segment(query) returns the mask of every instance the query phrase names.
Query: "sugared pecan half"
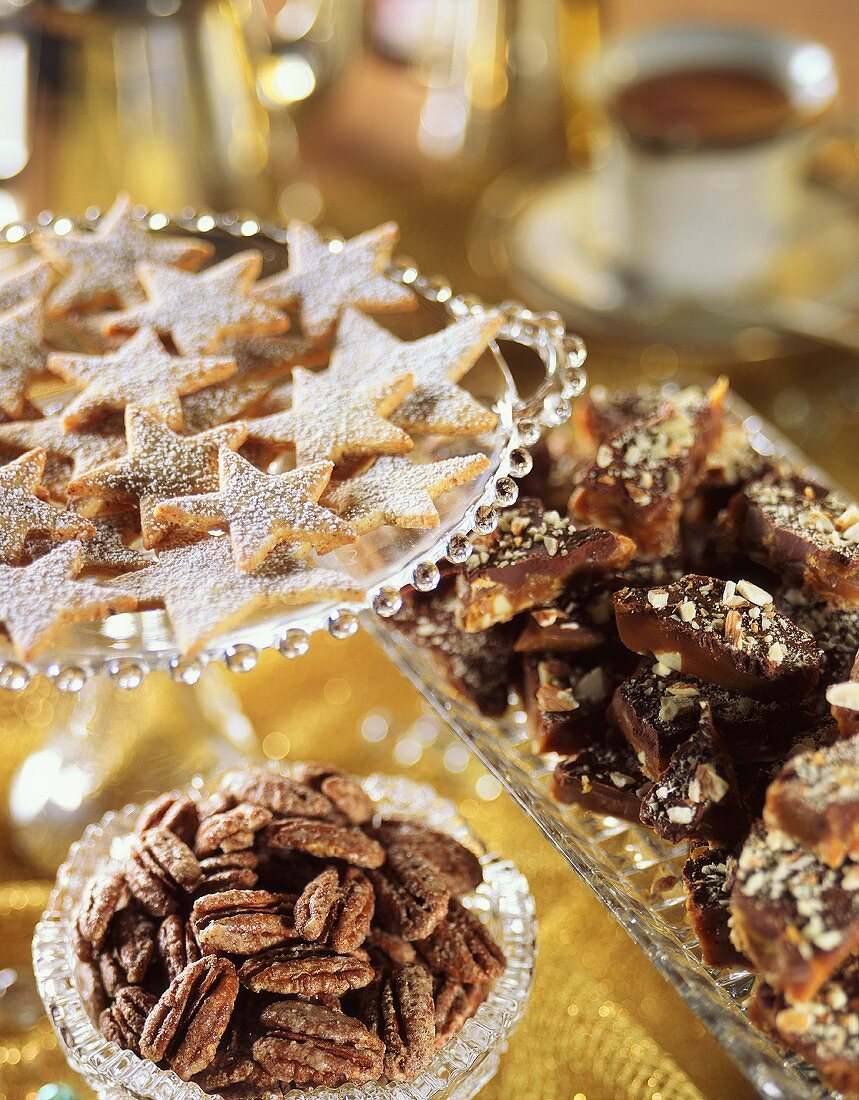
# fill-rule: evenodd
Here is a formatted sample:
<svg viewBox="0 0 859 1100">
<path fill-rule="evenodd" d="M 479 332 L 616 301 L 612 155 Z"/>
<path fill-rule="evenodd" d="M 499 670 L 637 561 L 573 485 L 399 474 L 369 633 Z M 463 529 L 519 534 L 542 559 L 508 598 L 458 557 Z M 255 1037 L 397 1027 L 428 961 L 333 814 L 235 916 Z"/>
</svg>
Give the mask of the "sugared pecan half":
<svg viewBox="0 0 859 1100">
<path fill-rule="evenodd" d="M 435 1012 L 431 976 L 423 965 L 413 964 L 405 966 L 396 966 L 361 992 L 359 999 L 359 1014 L 364 1023 L 378 1034 L 385 1044 L 384 1075 L 390 1081 L 404 1081 L 415 1077 L 429 1065 L 435 1052 Z"/>
<path fill-rule="evenodd" d="M 289 818 L 272 822 L 261 832 L 263 842 L 276 849 L 295 849 L 311 855 L 327 859 L 339 859 L 360 867 L 373 868 L 380 867 L 385 860 L 385 852 L 381 845 L 358 827 L 327 821 L 308 820 L 299 818 Z"/>
<path fill-rule="evenodd" d="M 370 831 L 388 850 L 401 846 L 418 853 L 434 866 L 454 897 L 473 891 L 482 882 L 483 874 L 480 862 L 476 855 L 450 835 L 432 829 L 417 822 L 400 819 L 390 819 L 382 822 L 379 827 Z"/>
<path fill-rule="evenodd" d="M 219 851 L 232 852 L 252 848 L 257 832 L 272 819 L 272 812 L 264 807 L 241 802 L 236 806 L 223 812 L 209 817 L 200 826 L 196 834 L 195 851 L 199 857 L 209 856 Z"/>
<path fill-rule="evenodd" d="M 277 775 L 263 768 L 246 768 L 226 773 L 221 780 L 220 789 L 238 802 L 246 802 L 267 808 L 274 814 L 293 817 L 324 818 L 332 809 L 331 804 L 323 795 L 304 784 L 284 776 Z"/>
<path fill-rule="evenodd" d="M 436 1037 L 436 1048 L 442 1048 L 452 1036 L 459 1032 L 466 1021 L 471 1018 L 486 998 L 489 987 L 484 983 L 464 985 L 455 979 L 444 977 L 437 985 L 434 996 Z"/>
<path fill-rule="evenodd" d="M 168 975 L 170 981 L 177 977 L 188 965 L 199 960 L 201 956 L 200 950 L 189 924 L 180 915 L 174 914 L 163 919 L 157 937 L 158 950 Z"/>
<path fill-rule="evenodd" d="M 135 832 L 142 833 L 154 828 L 162 828 L 172 832 L 188 845 L 192 846 L 198 825 L 198 817 L 197 804 L 186 794 L 173 794 L 167 793 L 149 802 L 142 809 L 135 826 Z"/>
<path fill-rule="evenodd" d="M 204 1069 L 212 1062 L 223 1034 L 229 1022 L 238 990 L 238 981 L 234 965 L 228 959 L 208 956 L 189 966 L 171 982 L 147 1017 L 140 1039 L 140 1055 L 155 1062 L 167 1061 L 180 1078 L 187 1080 Z"/>
<path fill-rule="evenodd" d="M 414 962 L 417 957 L 417 953 L 412 943 L 397 934 L 386 931 L 376 927 L 372 927 L 365 941 L 364 946 L 378 968 L 392 965 L 406 965 Z"/>
<path fill-rule="evenodd" d="M 156 946 L 156 931 L 155 922 L 135 906 L 130 906 L 116 914 L 111 926 L 110 937 L 117 960 L 124 971 L 129 984 L 138 985 L 143 981 L 155 952 Z"/>
<path fill-rule="evenodd" d="M 125 972 L 119 962 L 114 949 L 109 944 L 105 944 L 97 958 L 97 963 L 101 982 L 109 998 L 114 999 L 120 991 L 129 985 Z"/>
<path fill-rule="evenodd" d="M 350 990 L 362 988 L 374 978 L 374 971 L 364 951 L 342 956 L 323 944 L 293 943 L 253 956 L 243 963 L 239 969 L 240 982 L 253 992 L 271 992 L 286 996 L 315 997 L 327 995 L 340 997 Z"/>
<path fill-rule="evenodd" d="M 458 980 L 463 983 L 478 983 L 493 980 L 503 972 L 506 962 L 504 955 L 479 919 L 462 906 L 459 902 L 452 900 L 447 915 L 437 926 L 431 935 L 416 944 L 418 950 L 433 971 Z"/>
<path fill-rule="evenodd" d="M 217 1093 L 227 1097 L 244 1094 L 250 1096 L 282 1095 L 275 1079 L 245 1051 L 220 1050 L 206 1069 L 196 1075 L 193 1079 L 205 1092 Z"/>
<path fill-rule="evenodd" d="M 447 912 L 450 898 L 450 890 L 433 865 L 417 852 L 411 852 L 402 845 L 390 849 L 385 867 L 368 872 L 376 893 L 377 920 L 383 927 L 410 940 L 422 939 L 428 936 Z"/>
<path fill-rule="evenodd" d="M 128 904 L 130 893 L 124 877 L 121 873 L 96 876 L 90 883 L 78 913 L 77 922 L 77 929 L 84 943 L 96 948 L 100 947 L 104 940 L 114 914 Z"/>
<path fill-rule="evenodd" d="M 99 1017 L 99 1029 L 105 1038 L 116 1043 L 123 1048 L 140 1055 L 140 1037 L 149 1014 L 156 1003 L 156 999 L 153 995 L 138 987 L 130 986 L 119 991 L 114 1002 L 110 1007 L 103 1010 Z"/>
<path fill-rule="evenodd" d="M 264 1009 L 260 1018 L 265 1033 L 253 1043 L 253 1058 L 277 1079 L 301 1087 L 325 1086 L 330 1087 L 369 1082 L 378 1079 L 382 1071 L 384 1048 L 381 1040 L 360 1022 L 332 1009 L 299 1001 L 281 1001 Z"/>
<path fill-rule="evenodd" d="M 178 910 L 180 896 L 191 892 L 202 880 L 202 871 L 196 857 L 187 845 L 169 830 L 158 827 L 132 837 L 124 867 L 125 878 L 133 894 L 147 912 L 160 918 Z"/>
<path fill-rule="evenodd" d="M 343 816 L 352 824 L 363 824 L 373 817 L 373 803 L 356 778 L 331 766 L 315 763 L 306 763 L 299 769 L 299 777 L 305 784 L 322 793 Z"/>
<path fill-rule="evenodd" d="M 297 938 L 293 917 L 295 898 L 289 895 L 271 893 L 263 890 L 228 890 L 204 895 L 195 901 L 192 908 L 191 921 L 195 936 L 204 952 L 218 951 L 241 955 L 253 955 Z"/>
<path fill-rule="evenodd" d="M 352 867 L 340 868 L 331 865 L 307 885 L 295 904 L 295 926 L 298 933 L 304 940 L 324 942 L 331 945 L 336 952 L 343 954 L 357 950 L 363 943 L 369 930 L 375 907 L 375 897 L 372 885 L 362 872 Z"/>
<path fill-rule="evenodd" d="M 227 890 L 247 890 L 255 888 L 259 880 L 257 869 L 259 858 L 255 852 L 247 851 L 238 851 L 210 856 L 200 860 L 200 864 L 203 875 L 203 881 L 196 891 L 196 895 Z"/>
<path fill-rule="evenodd" d="M 98 1019 L 100 1015 L 109 1005 L 109 1000 L 106 992 L 97 966 L 91 962 L 84 961 L 79 963 L 78 970 L 78 992 L 89 1016 L 93 1019 Z"/>
</svg>

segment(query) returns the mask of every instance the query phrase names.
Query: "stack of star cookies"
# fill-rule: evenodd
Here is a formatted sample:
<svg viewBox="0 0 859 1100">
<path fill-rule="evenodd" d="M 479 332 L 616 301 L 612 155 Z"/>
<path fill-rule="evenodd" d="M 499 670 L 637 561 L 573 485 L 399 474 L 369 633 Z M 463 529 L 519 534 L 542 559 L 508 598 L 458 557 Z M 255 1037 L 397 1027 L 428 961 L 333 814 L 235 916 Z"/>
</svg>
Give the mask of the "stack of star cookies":
<svg viewBox="0 0 859 1100">
<path fill-rule="evenodd" d="M 459 384 L 501 328 L 501 314 L 480 313 L 419 339 L 401 341 L 370 314 L 410 311 L 418 305 L 412 291 L 385 274 L 399 233 L 392 223 L 329 246 L 310 225 L 290 224 L 288 268 L 261 279 L 263 256 L 252 248 L 215 263 L 207 241 L 150 231 L 136 218 L 128 196 L 120 196 L 94 229 L 40 230 L 31 237 L 35 256 L 0 273 L 0 621 L 21 658 L 32 659 L 51 645 L 63 624 L 138 608 L 165 607 L 181 651 L 190 655 L 255 612 L 325 599 L 359 600 L 365 589 L 347 573 L 318 559 L 384 525 L 422 529 L 439 524 L 436 497 L 481 475 L 489 461 L 479 452 L 421 464 L 408 457 L 418 436 L 477 436 L 493 428 L 497 417 Z"/>
</svg>

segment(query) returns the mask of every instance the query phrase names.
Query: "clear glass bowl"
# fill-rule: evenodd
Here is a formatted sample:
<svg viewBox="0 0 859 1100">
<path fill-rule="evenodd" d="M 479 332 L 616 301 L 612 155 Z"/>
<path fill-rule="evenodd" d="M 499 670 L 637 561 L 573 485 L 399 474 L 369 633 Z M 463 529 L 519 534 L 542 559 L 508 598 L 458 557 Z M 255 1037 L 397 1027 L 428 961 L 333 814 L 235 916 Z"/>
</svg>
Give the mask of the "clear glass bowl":
<svg viewBox="0 0 859 1100">
<path fill-rule="evenodd" d="M 715 970 L 703 964 L 699 943 L 687 919 L 681 873 L 688 854 L 687 844 L 669 845 L 651 831 L 619 819 L 560 804 L 552 796 L 552 776 L 557 756 L 534 754 L 525 715 L 514 696 L 511 711 L 501 721 L 486 718 L 447 685 L 427 651 L 414 646 L 406 637 L 384 624 L 367 624 L 384 649 L 452 729 L 495 775 L 510 794 L 703 1021 L 759 1091 L 770 1100 L 818 1100 L 833 1095 L 821 1083 L 816 1070 L 801 1057 L 785 1050 L 751 1025 L 746 1014 L 755 974 L 740 965 Z M 749 429 L 755 447 L 762 453 L 788 457 L 818 482 L 832 482 L 748 406 L 731 395 L 729 408 Z"/>
<path fill-rule="evenodd" d="M 307 1096 L 322 1100 L 469 1100 L 495 1075 L 508 1040 L 525 1011 L 531 988 L 536 951 L 535 904 L 525 878 L 513 864 L 486 853 L 451 803 L 441 798 L 431 787 L 401 777 L 373 774 L 363 784 L 381 814 L 415 818 L 434 828 L 449 833 L 481 855 L 485 881 L 464 903 L 482 917 L 507 956 L 507 966 L 482 1006 L 420 1076 L 409 1083 L 288 1092 L 292 1100 Z M 86 885 L 106 856 L 121 857 L 124 837 L 132 830 L 140 807 L 129 806 L 90 826 L 60 869 L 49 904 L 36 929 L 33 944 L 34 973 L 46 1011 L 69 1063 L 104 1100 L 211 1100 L 210 1094 L 103 1038 L 89 1016 L 79 993 L 78 967 L 73 947 L 74 916 Z M 201 784 L 194 789 L 208 794 L 213 784 Z"/>
</svg>

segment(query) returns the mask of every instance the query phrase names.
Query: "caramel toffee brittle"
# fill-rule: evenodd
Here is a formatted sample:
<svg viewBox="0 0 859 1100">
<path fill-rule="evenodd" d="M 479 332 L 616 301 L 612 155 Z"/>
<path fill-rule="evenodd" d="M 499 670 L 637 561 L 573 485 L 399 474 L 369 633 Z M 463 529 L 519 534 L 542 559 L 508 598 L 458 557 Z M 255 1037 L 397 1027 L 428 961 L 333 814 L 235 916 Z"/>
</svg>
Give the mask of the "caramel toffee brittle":
<svg viewBox="0 0 859 1100">
<path fill-rule="evenodd" d="M 859 734 L 859 656 L 857 656 L 849 681 L 832 685 L 827 689 L 826 696 L 827 701 L 830 705 L 832 713 L 843 736 L 850 737 Z"/>
<path fill-rule="evenodd" d="M 742 956 L 730 941 L 729 924 L 730 882 L 736 860 L 729 850 L 718 845 L 696 844 L 691 847 L 689 857 L 684 865 L 682 875 L 688 917 L 697 936 L 705 965 L 719 968 L 744 962 Z"/>
<path fill-rule="evenodd" d="M 694 491 L 700 480 L 708 452 L 718 438 L 721 430 L 721 407 L 726 387 L 721 381 L 715 385 L 703 404 L 676 398 L 666 400 L 653 415 L 630 424 L 599 445 L 592 464 L 580 476 L 570 500 L 570 513 L 580 520 L 622 531 L 634 538 L 641 554 L 659 556 L 677 546 L 683 501 Z"/>
<path fill-rule="evenodd" d="M 513 645 L 517 629 L 511 624 L 500 624 L 479 632 L 466 633 L 457 624 L 458 602 L 450 586 L 446 584 L 429 595 L 415 594 L 406 598 L 401 609 L 393 620 L 397 628 L 419 646 L 431 650 L 453 687 L 475 703 L 484 714 L 495 716 L 503 714 L 507 707 L 509 685 L 515 665 Z"/>
<path fill-rule="evenodd" d="M 812 998 L 792 1004 L 765 982 L 759 981 L 756 986 L 754 998 L 749 1007 L 749 1017 L 754 1024 L 794 1050 L 816 1067 L 828 1087 L 846 1096 L 859 1095 L 859 958 L 854 956 L 829 978 Z"/>
<path fill-rule="evenodd" d="M 780 829 L 813 851 L 821 861 L 832 867 L 840 866 L 848 854 L 859 856 L 859 737 L 796 755 L 788 761 L 768 789 L 763 819 L 769 827 Z"/>
<path fill-rule="evenodd" d="M 731 748 L 732 755 L 739 759 L 780 759 L 794 743 L 797 733 L 814 723 L 814 714 L 804 708 L 757 700 L 684 674 L 648 658 L 616 690 L 609 711 L 610 720 L 620 729 L 640 758 L 644 773 L 655 780 L 664 771 L 674 750 L 692 733 L 698 723 L 701 701 L 711 705 L 715 725 Z"/>
<path fill-rule="evenodd" d="M 572 424 L 574 431 L 574 440 L 579 452 L 591 459 L 600 445 L 633 423 L 645 420 L 656 413 L 665 397 L 660 387 L 653 385 L 644 385 L 635 389 L 610 389 L 601 385 L 594 385 L 573 405 Z"/>
<path fill-rule="evenodd" d="M 713 724 L 711 707 L 703 702 L 699 707 L 697 728 L 673 753 L 666 768 L 642 802 L 641 820 L 663 838 L 674 842 L 687 838 L 735 839 L 743 830 L 745 822 L 732 763 Z"/>
<path fill-rule="evenodd" d="M 582 573 L 595 574 L 612 572 L 623 568 L 631 558 L 634 547 L 629 539 L 595 527 L 579 528 L 556 512 L 544 510 L 538 501 L 526 500 L 501 515 L 496 531 L 476 544 L 458 579 L 463 628 L 469 632 L 483 630 L 496 623 L 509 621 L 519 612 L 545 605 L 560 595 L 572 577 Z"/>
<path fill-rule="evenodd" d="M 614 616 L 611 591 L 587 589 L 581 592 L 575 591 L 547 607 L 531 609 L 525 620 L 525 625 L 516 642 L 515 649 L 521 653 L 576 653 L 600 648 L 608 643 L 614 634 Z"/>
<path fill-rule="evenodd" d="M 767 829 L 761 824 L 755 827 L 743 847 L 731 896 L 732 940 L 771 985 L 793 1002 L 811 999 L 831 975 L 859 945 L 859 865 L 849 856 L 839 868 L 829 868 L 810 851 L 780 830 Z"/>
<path fill-rule="evenodd" d="M 821 654 L 813 638 L 777 610 L 769 593 L 746 580 L 724 582 L 712 577 L 691 574 L 672 584 L 650 589 L 624 589 L 614 595 L 617 628 L 624 645 L 638 653 L 652 653 L 671 668 L 757 699 L 778 699 L 785 702 L 802 700 L 819 681 Z"/>
<path fill-rule="evenodd" d="M 847 679 L 859 651 L 859 607 L 845 607 L 833 606 L 822 601 L 806 600 L 797 589 L 789 589 L 778 595 L 777 605 L 782 612 L 797 625 L 812 635 L 820 648 L 823 656 L 821 667 L 821 684 L 825 685 Z"/>
<path fill-rule="evenodd" d="M 524 662 L 524 695 L 529 727 L 537 752 L 571 752 L 588 745 L 605 730 L 606 714 L 614 689 L 628 671 L 623 662 L 613 658 L 576 661 L 548 653 L 529 655 Z"/>
<path fill-rule="evenodd" d="M 566 804 L 575 803 L 589 810 L 637 822 L 639 818 L 642 794 L 649 787 L 642 773 L 635 755 L 626 743 L 615 737 L 595 743 L 559 761 L 553 773 L 553 793 L 557 800 Z"/>
<path fill-rule="evenodd" d="M 807 594 L 847 603 L 859 603 L 859 505 L 847 501 L 836 494 L 800 477 L 763 478 L 746 486 L 731 505 L 731 517 L 750 556 L 804 589 Z"/>
</svg>

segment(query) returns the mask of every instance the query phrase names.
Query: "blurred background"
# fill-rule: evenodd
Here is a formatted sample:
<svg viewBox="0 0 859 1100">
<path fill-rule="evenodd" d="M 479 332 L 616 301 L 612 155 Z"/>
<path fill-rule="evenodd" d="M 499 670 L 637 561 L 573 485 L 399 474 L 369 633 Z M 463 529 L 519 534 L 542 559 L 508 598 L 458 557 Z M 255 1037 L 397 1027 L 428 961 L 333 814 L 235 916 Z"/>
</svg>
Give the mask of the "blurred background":
<svg viewBox="0 0 859 1100">
<path fill-rule="evenodd" d="M 859 490 L 859 2 L 843 0 L 249 0 L 0 0 L 0 224 L 106 207 L 123 188 L 149 210 L 233 211 L 237 220 L 303 218 L 350 235 L 390 217 L 400 222 L 403 248 L 426 274 L 444 274 L 457 290 L 557 309 L 589 345 L 589 373 L 596 382 L 681 380 L 700 373 L 726 372 L 737 391 L 848 489 Z M 437 783 L 496 849 L 516 853 L 535 890 L 542 919 L 541 961 L 532 1007 L 487 1097 L 680 1100 L 752 1094 L 704 1030 L 477 763 L 421 707 L 411 689 L 387 666 L 366 677 L 381 656 L 360 635 L 345 645 L 327 639 L 293 666 L 269 659 L 234 685 L 256 728 L 262 753 L 272 758 L 324 755 L 347 767 L 402 769 Z M 62 1100 L 89 1095 L 65 1067 L 32 995 L 27 965 L 29 935 L 49 889 L 0 832 L 0 1100 Z M 0 792 L 55 715 L 57 696 L 38 684 L 17 698 L 0 700 Z M 174 739 L 178 707 L 165 687 L 151 713 L 157 736 Z M 132 739 L 112 738 L 116 769 L 128 772 Z"/>
</svg>

